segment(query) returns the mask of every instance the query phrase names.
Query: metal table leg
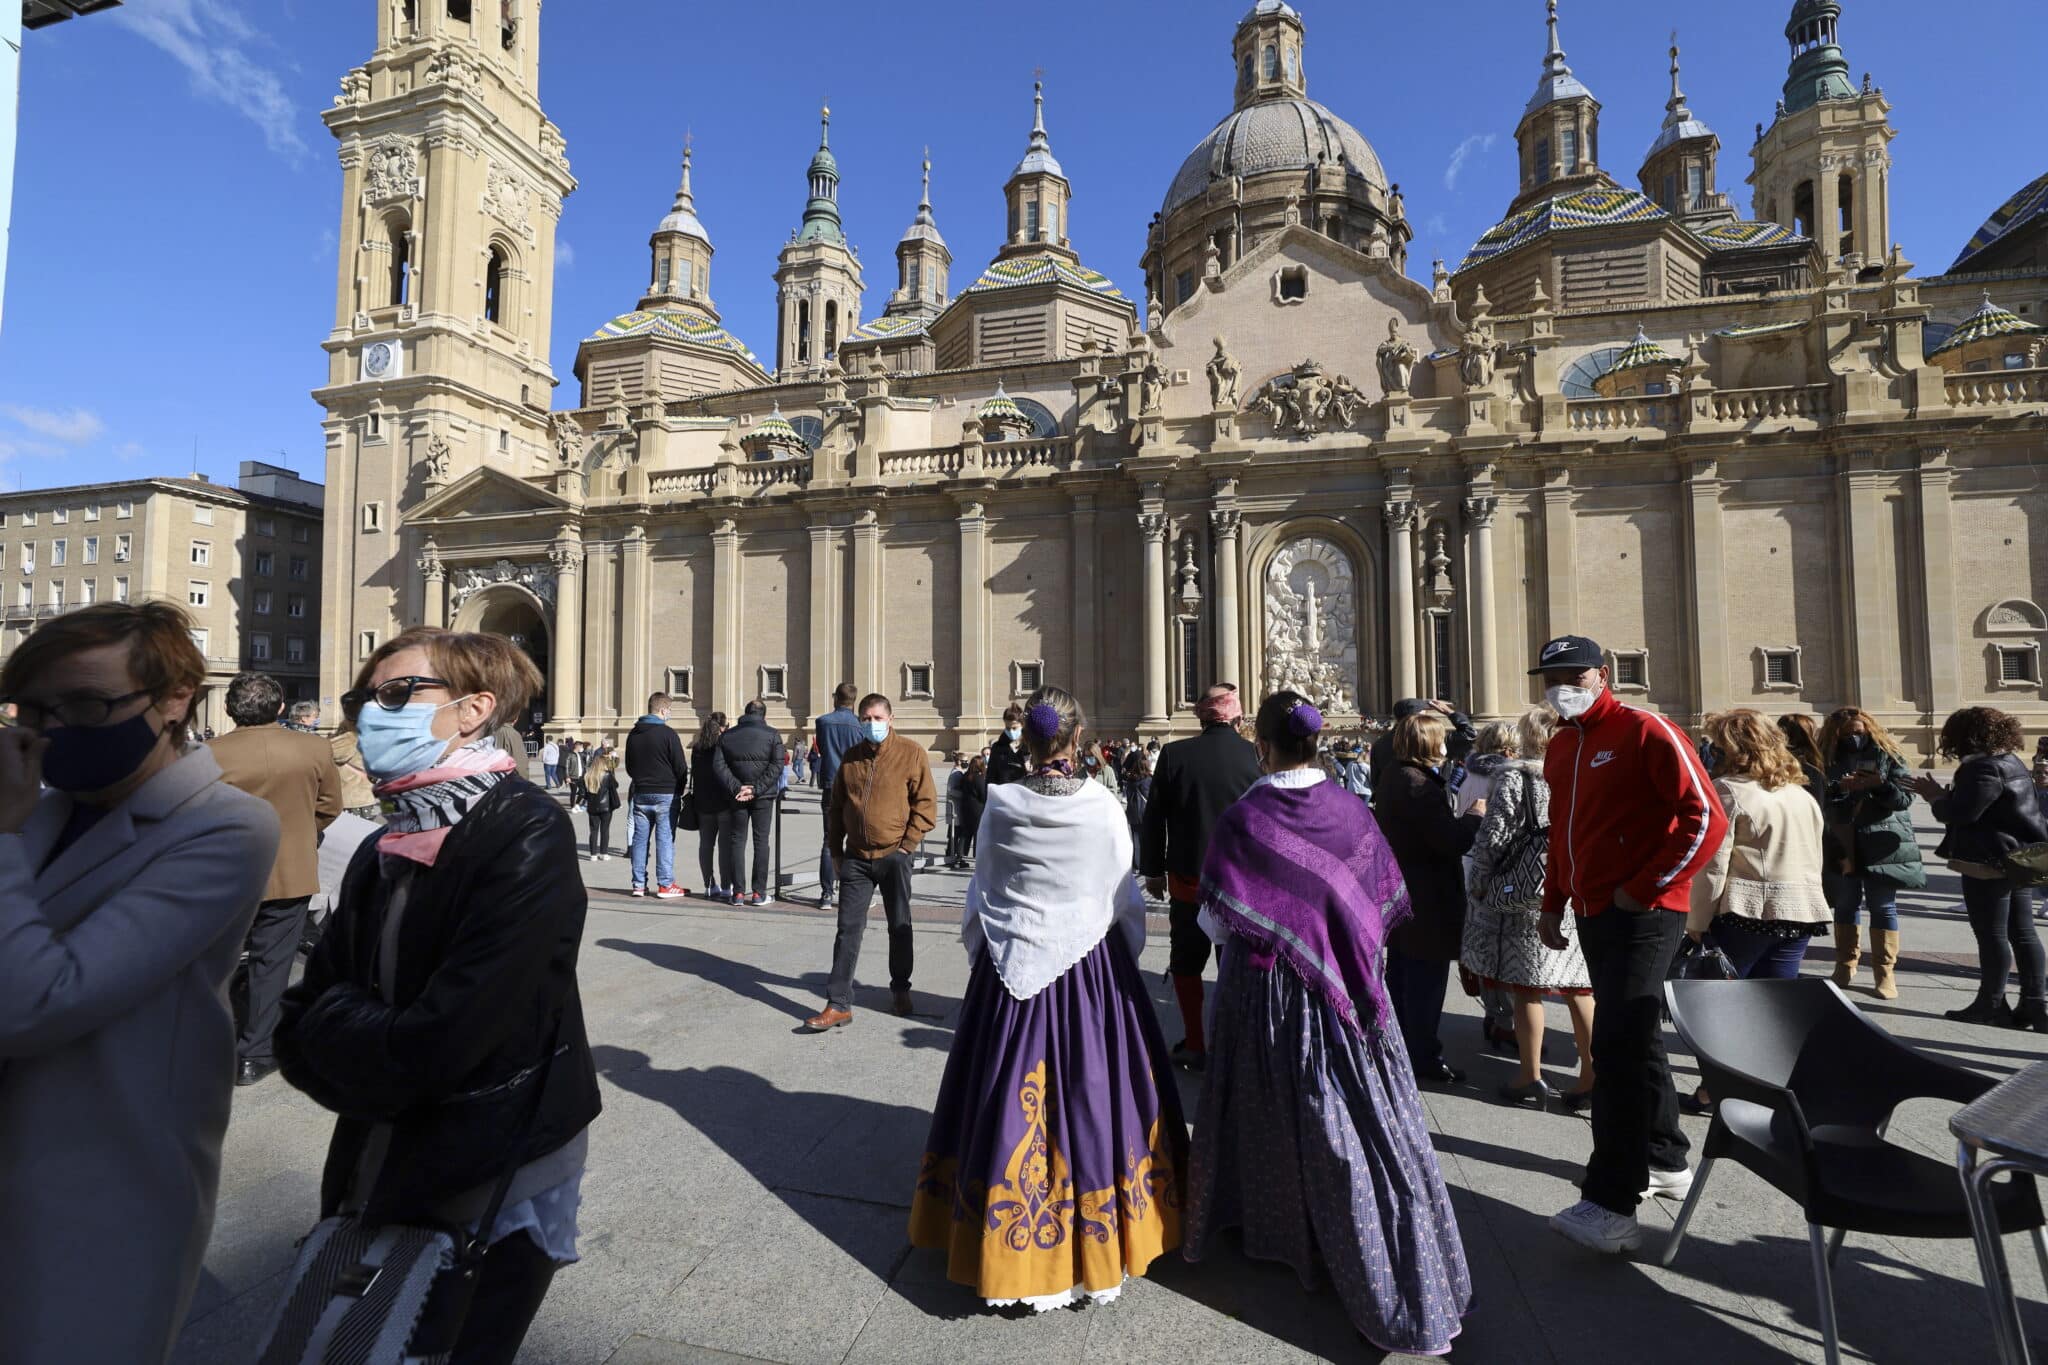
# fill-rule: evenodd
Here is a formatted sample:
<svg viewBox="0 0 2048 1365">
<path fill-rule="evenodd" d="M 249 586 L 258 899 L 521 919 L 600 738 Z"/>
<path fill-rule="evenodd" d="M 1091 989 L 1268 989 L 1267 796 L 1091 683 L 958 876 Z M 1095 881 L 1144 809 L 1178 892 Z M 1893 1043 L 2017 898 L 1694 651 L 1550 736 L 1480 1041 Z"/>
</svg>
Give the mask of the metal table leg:
<svg viewBox="0 0 2048 1365">
<path fill-rule="evenodd" d="M 1993 1177 L 2008 1170 L 2027 1170 L 2022 1164 L 2006 1161 L 1977 1162 L 1975 1149 L 1965 1142 L 1958 1145 L 1958 1167 L 1991 1313 L 1991 1323 L 2000 1360 L 2006 1365 L 2030 1365 L 2030 1356 L 2012 1289 L 1994 1204 L 1986 1188 Z"/>
</svg>

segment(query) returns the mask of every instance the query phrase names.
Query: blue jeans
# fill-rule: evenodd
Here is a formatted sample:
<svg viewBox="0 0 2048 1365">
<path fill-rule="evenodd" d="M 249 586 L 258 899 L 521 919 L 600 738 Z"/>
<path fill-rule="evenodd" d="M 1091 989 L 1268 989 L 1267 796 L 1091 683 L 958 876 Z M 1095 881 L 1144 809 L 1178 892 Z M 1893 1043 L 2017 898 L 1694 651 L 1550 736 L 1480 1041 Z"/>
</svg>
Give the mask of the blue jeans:
<svg viewBox="0 0 2048 1365">
<path fill-rule="evenodd" d="M 1806 937 L 1790 938 L 1775 937 L 1725 923 L 1715 925 L 1710 932 L 1713 942 L 1721 948 L 1742 979 L 1797 979 L 1810 940 Z"/>
<path fill-rule="evenodd" d="M 559 764 L 544 764 L 544 782 L 546 787 L 551 789 L 558 784 Z"/>
<path fill-rule="evenodd" d="M 1389 949 L 1386 960 L 1385 984 L 1392 1012 L 1396 1017 L 1411 1065 L 1420 1068 L 1443 1062 L 1440 1026 L 1451 967 L 1451 962 L 1417 959 Z"/>
<path fill-rule="evenodd" d="M 1860 922 L 1860 909 L 1869 908 L 1872 931 L 1896 931 L 1898 927 L 1896 884 L 1882 877 L 1866 875 L 1846 875 L 1839 878 L 1833 900 L 1833 917 L 1836 924 L 1855 926 Z"/>
<path fill-rule="evenodd" d="M 674 796 L 668 792 L 643 795 L 635 794 L 631 802 L 630 849 L 632 882 L 635 887 L 648 886 L 647 873 L 649 830 L 654 832 L 656 875 L 650 890 L 671 885 L 674 880 L 673 855 L 673 829 L 670 816 Z"/>
</svg>

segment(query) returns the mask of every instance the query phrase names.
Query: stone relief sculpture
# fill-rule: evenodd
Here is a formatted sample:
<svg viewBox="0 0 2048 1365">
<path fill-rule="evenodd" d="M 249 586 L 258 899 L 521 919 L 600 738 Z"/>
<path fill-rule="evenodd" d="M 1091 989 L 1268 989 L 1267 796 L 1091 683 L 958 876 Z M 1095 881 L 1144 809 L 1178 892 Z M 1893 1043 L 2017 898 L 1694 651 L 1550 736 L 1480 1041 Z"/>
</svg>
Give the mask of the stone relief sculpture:
<svg viewBox="0 0 2048 1365">
<path fill-rule="evenodd" d="M 1485 392 L 1491 389 L 1501 348 L 1496 344 L 1491 326 L 1482 322 L 1469 330 L 1460 345 L 1459 368 L 1461 378 L 1469 390 Z"/>
<path fill-rule="evenodd" d="M 1355 711 L 1359 672 L 1353 569 L 1349 555 L 1333 542 L 1317 537 L 1302 537 L 1284 544 L 1274 557 L 1265 574 L 1263 601 L 1265 650 L 1262 682 L 1266 693 L 1288 688 L 1307 696 L 1326 712 Z"/>
<path fill-rule="evenodd" d="M 442 483 L 448 480 L 451 470 L 451 448 L 444 438 L 437 435 L 430 440 L 423 463 L 426 481 L 432 483 Z"/>
<path fill-rule="evenodd" d="M 1420 358 L 1419 350 L 1400 335 L 1400 318 L 1389 318 L 1387 340 L 1380 345 L 1377 354 L 1379 375 L 1383 390 L 1389 394 L 1409 392 L 1413 371 Z"/>
<path fill-rule="evenodd" d="M 1212 409 L 1235 409 L 1239 403 L 1240 367 L 1227 351 L 1223 339 L 1218 337 L 1214 339 L 1215 353 L 1206 368 L 1210 385 Z"/>
<path fill-rule="evenodd" d="M 450 607 L 454 610 L 477 593 L 502 584 L 511 584 L 525 588 L 550 606 L 555 603 L 556 589 L 555 571 L 551 565 L 535 564 L 515 564 L 507 559 L 499 559 L 494 565 L 487 567 L 468 566 L 455 570 L 450 581 Z"/>
<path fill-rule="evenodd" d="M 371 81 L 364 67 L 356 67 L 341 78 L 341 92 L 334 100 L 334 107 L 348 107 L 367 103 L 371 93 Z"/>
<path fill-rule="evenodd" d="M 560 466 L 564 468 L 574 468 L 580 465 L 583 457 L 584 439 L 581 428 L 572 416 L 565 412 L 557 412 L 550 419 L 549 431 Z"/>
<path fill-rule="evenodd" d="M 1327 376 L 1319 363 L 1309 358 L 1289 372 L 1270 380 L 1252 395 L 1251 406 L 1262 411 L 1276 433 L 1291 432 L 1310 438 L 1327 429 L 1342 430 L 1354 425 L 1367 400 L 1364 393 L 1347 376 Z"/>
<path fill-rule="evenodd" d="M 365 192 L 372 201 L 412 196 L 418 174 L 418 160 L 416 150 L 403 142 L 394 140 L 382 143 L 369 155 L 365 183 Z"/>
<path fill-rule="evenodd" d="M 528 190 L 515 174 L 501 167 L 493 167 L 489 173 L 483 204 L 486 211 L 510 227 L 522 232 L 528 230 L 530 219 Z"/>
</svg>

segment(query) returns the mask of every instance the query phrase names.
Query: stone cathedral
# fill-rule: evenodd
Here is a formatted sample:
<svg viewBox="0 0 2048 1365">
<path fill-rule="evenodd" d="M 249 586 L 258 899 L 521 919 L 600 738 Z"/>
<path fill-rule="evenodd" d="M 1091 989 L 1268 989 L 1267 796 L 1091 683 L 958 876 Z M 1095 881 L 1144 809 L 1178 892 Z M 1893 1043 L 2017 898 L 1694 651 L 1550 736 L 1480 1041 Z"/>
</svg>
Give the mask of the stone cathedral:
<svg viewBox="0 0 2048 1365">
<path fill-rule="evenodd" d="M 1607 111 L 1567 58 L 1557 5 L 1527 7 L 1533 87 L 1516 123 L 1517 183 L 1501 186 L 1502 217 L 1457 263 L 1409 261 L 1412 212 L 1373 143 L 1310 93 L 1309 22 L 1285 0 L 1259 0 L 1216 48 L 1217 121 L 1169 174 L 1141 263 L 1085 261 L 1086 213 L 1054 150 L 1060 107 L 1039 89 L 1003 188 L 1008 235 L 958 270 L 926 183 L 877 304 L 841 217 L 828 110 L 777 272 L 777 330 L 766 358 L 721 325 L 713 233 L 720 186 L 692 183 L 691 155 L 650 239 L 645 293 L 591 326 L 574 359 L 577 404 L 557 408 L 549 348 L 555 226 L 574 181 L 562 135 L 538 102 L 540 0 L 377 0 L 377 47 L 327 111 L 344 173 L 341 261 L 324 404 L 328 491 L 323 694 L 334 698 L 377 643 L 419 621 L 509 634 L 542 665 L 548 725 L 597 737 L 626 726 L 657 687 L 676 695 L 678 724 L 761 697 L 785 732 L 820 711 L 841 680 L 888 694 L 905 731 L 932 745 L 976 744 L 1041 680 L 1071 686 L 1106 732 L 1192 730 L 1191 702 L 1210 679 L 1305 689 L 1342 723 L 1417 693 L 1504 715 L 1536 694 L 1524 672 L 1539 641 L 1569 631 L 1601 640 L 1623 697 L 1687 720 L 1734 704 L 1809 711 L 1860 704 L 1922 750 L 1950 708 L 1983 700 L 2047 724 L 2048 489 L 2041 469 L 2048 398 L 2048 175 L 1985 195 L 1997 208 L 1941 275 L 1918 270 L 1890 234 L 1891 103 L 1844 53 L 1842 0 L 1794 3 L 1784 93 L 1735 169 L 1672 49 L 1666 109 Z"/>
</svg>

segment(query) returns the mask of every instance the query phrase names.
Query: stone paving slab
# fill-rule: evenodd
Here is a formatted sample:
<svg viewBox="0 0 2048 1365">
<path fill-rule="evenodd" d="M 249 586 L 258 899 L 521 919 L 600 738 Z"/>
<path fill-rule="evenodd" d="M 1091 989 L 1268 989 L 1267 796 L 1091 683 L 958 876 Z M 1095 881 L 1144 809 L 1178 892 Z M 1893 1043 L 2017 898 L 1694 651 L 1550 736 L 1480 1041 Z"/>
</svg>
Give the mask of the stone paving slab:
<svg viewBox="0 0 2048 1365">
<path fill-rule="evenodd" d="M 1113 1303 L 1037 1316 L 989 1312 L 945 1276 L 941 1253 L 910 1251 L 904 1231 L 911 1186 L 968 971 L 954 931 L 964 876 L 921 874 L 918 899 L 935 921 L 917 927 L 917 1016 L 894 1019 L 879 988 L 863 988 L 854 1026 L 815 1038 L 797 1026 L 819 1003 L 833 935 L 833 917 L 797 907 L 767 911 L 624 898 L 624 864 L 584 864 L 594 892 L 580 975 L 607 1110 L 594 1128 L 581 1220 L 581 1263 L 560 1274 L 520 1359 L 557 1365 L 777 1362 L 1273 1362 L 1378 1360 L 1327 1293 L 1307 1293 L 1285 1268 L 1248 1262 L 1229 1244 L 1199 1266 L 1168 1256 Z M 1621 1262 L 1584 1255 L 1549 1232 L 1544 1219 L 1569 1201 L 1589 1142 L 1584 1119 L 1508 1108 L 1491 1098 L 1513 1063 L 1480 1047 L 1475 1005 L 1454 991 L 1444 1025 L 1448 1055 L 1472 1074 L 1466 1086 L 1426 1092 L 1426 1107 L 1475 1280 L 1476 1302 L 1450 1358 L 1467 1362 L 1816 1361 L 1822 1359 L 1804 1227 L 1796 1208 L 1731 1163 L 1718 1167 L 1675 1267 L 1655 1265 L 1676 1206 L 1646 1208 L 1644 1252 Z M 296 1238 L 311 1224 L 329 1118 L 280 1080 L 238 1092 L 207 1272 L 175 1359 L 182 1365 L 246 1362 L 278 1295 Z M 1941 1362 L 1989 1359 L 1985 1306 L 1969 1243 L 1851 1238 L 1835 1273 L 1846 1360 Z M 1927 893 L 1905 897 L 1907 965 L 1897 1003 L 1855 996 L 1876 1021 L 1907 1040 L 1996 1078 L 2048 1054 L 2048 1038 L 1942 1020 L 1975 987 L 1974 958 L 1952 878 L 1940 872 Z M 1930 1100 L 1901 1109 L 1891 1137 L 1947 1162 L 1946 1106 Z M 2021 1236 L 2007 1246 L 2031 1336 L 2048 1341 L 2048 1289 Z M 1175 1020 L 1157 933 L 1141 961 L 1157 1008 Z M 1553 1080 L 1564 1081 L 1568 1032 L 1552 1033 Z M 875 934 L 863 966 L 879 974 L 883 944 Z M 1182 1076 L 1183 1097 L 1192 1113 L 1200 1078 Z M 1673 1048 L 1683 1084 L 1693 1081 L 1690 1058 Z M 1830 955 L 1818 944 L 1808 970 L 1825 970 Z M 1706 1121 L 1684 1121 L 1696 1144 Z"/>
</svg>

